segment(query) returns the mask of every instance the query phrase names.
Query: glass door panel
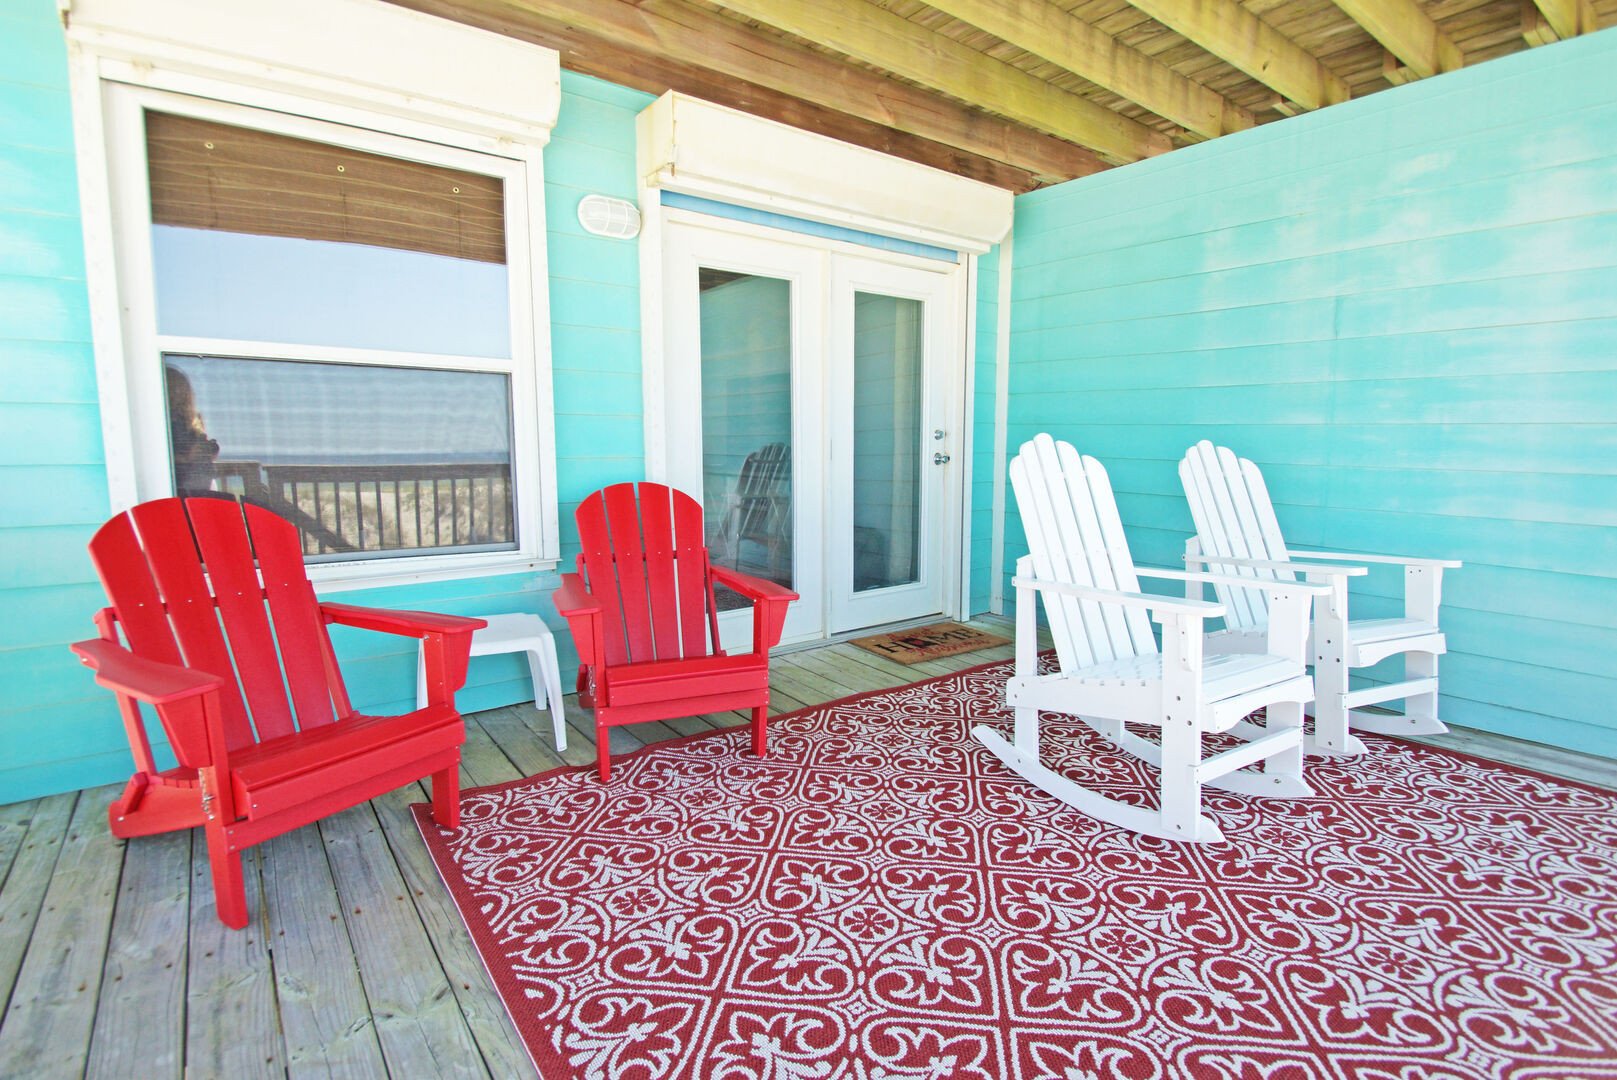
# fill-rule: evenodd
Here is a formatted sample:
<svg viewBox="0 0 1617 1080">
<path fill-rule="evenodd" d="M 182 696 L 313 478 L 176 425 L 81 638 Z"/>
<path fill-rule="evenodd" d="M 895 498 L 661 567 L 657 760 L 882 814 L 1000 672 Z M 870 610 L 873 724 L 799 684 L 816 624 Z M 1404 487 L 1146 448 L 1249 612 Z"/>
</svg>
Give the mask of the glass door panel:
<svg viewBox="0 0 1617 1080">
<path fill-rule="evenodd" d="M 824 263 L 817 253 L 730 232 L 670 223 L 664 245 L 666 419 L 664 437 L 668 482 L 703 502 L 707 546 L 712 563 L 792 588 L 804 597 L 789 608 L 783 634 L 786 641 L 821 637 L 825 627 L 823 547 L 823 437 Z M 716 588 L 722 646 L 735 652 L 751 648 L 751 605 L 737 593 Z"/>
<path fill-rule="evenodd" d="M 716 563 L 789 587 L 794 583 L 793 563 L 795 522 L 791 462 L 793 444 L 791 283 L 784 279 L 701 267 L 698 272 L 700 327 L 702 490 L 709 557 Z M 747 607 L 749 601 L 721 586 L 716 596 L 721 612 Z"/>
<path fill-rule="evenodd" d="M 854 294 L 853 359 L 853 591 L 861 592 L 917 582 L 920 572 L 924 304 L 917 299 L 860 292 Z"/>
<path fill-rule="evenodd" d="M 827 498 L 829 629 L 835 633 L 942 613 L 945 594 L 944 538 L 954 511 L 956 468 L 952 463 L 951 385 L 959 378 L 957 334 L 950 274 L 840 254 L 833 259 L 827 426 L 831 441 Z"/>
</svg>

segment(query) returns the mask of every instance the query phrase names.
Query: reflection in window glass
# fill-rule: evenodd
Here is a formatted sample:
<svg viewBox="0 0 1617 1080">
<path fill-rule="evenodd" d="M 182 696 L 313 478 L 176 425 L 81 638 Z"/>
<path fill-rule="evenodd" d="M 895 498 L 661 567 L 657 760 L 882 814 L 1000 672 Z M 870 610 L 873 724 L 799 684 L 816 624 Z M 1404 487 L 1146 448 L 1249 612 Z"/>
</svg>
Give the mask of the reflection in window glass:
<svg viewBox="0 0 1617 1080">
<path fill-rule="evenodd" d="M 910 583 L 919 578 L 922 441 L 923 305 L 921 301 L 860 292 L 855 294 L 854 391 L 854 591 L 858 592 Z"/>
<path fill-rule="evenodd" d="M 170 354 L 164 360 L 175 491 L 182 495 L 225 492 L 273 510 L 299 527 L 309 562 L 515 548 L 510 380 L 506 374 Z"/>
<path fill-rule="evenodd" d="M 703 447 L 703 500 L 709 550 L 714 562 L 792 587 L 794 517 L 791 470 L 792 428 L 790 283 L 786 280 L 702 268 L 699 273 Z M 747 606 L 748 602 L 726 588 L 715 596 L 721 611 Z"/>
</svg>

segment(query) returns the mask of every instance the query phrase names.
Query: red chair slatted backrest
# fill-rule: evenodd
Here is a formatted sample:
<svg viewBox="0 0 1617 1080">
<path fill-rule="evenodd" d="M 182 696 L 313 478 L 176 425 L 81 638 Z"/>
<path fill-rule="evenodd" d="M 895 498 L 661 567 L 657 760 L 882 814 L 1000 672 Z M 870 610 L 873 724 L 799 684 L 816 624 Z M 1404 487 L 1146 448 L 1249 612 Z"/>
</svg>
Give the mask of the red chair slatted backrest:
<svg viewBox="0 0 1617 1080">
<path fill-rule="evenodd" d="M 350 709 L 313 590 L 304 571 L 300 537 L 294 526 L 266 509 L 222 498 L 168 498 L 142 504 L 104 524 L 90 543 L 90 555 L 132 652 L 145 658 L 205 671 L 227 679 L 222 698 L 225 738 L 230 749 L 333 722 L 333 698 L 344 715 Z M 201 733 L 168 732 L 181 763 L 192 765 L 208 761 L 206 745 L 193 745 Z"/>
<path fill-rule="evenodd" d="M 717 639 L 716 607 L 713 602 L 701 506 L 692 497 L 663 485 L 623 483 L 603 489 L 586 498 L 575 514 L 582 546 L 579 567 L 589 588 L 602 602 L 607 665 L 708 655 Z"/>
</svg>

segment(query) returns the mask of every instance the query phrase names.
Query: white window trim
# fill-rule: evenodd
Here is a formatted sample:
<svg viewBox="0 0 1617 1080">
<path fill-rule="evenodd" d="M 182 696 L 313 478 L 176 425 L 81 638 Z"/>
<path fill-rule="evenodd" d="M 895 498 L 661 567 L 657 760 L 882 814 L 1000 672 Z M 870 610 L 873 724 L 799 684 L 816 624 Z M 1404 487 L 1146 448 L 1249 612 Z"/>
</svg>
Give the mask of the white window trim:
<svg viewBox="0 0 1617 1080">
<path fill-rule="evenodd" d="M 243 55 L 173 46 L 172 3 L 103 4 L 91 14 L 134 23 L 157 11 L 150 38 L 93 24 L 69 28 L 70 70 L 91 315 L 109 492 L 113 512 L 172 492 L 166 436 L 160 382 L 159 351 L 202 351 L 156 335 L 144 143 L 123 110 L 156 107 L 501 176 L 507 183 L 506 213 L 512 322 L 512 360 L 414 355 L 419 365 L 510 372 L 512 379 L 514 489 L 518 502 L 518 550 L 312 563 L 309 575 L 323 591 L 555 568 L 560 556 L 542 153 L 560 99 L 557 54 L 368 0 L 340 0 L 344 16 L 373 30 L 352 48 L 377 51 L 385 41 L 391 64 L 414 43 L 423 61 L 406 65 L 412 77 L 440 83 L 459 65 L 478 62 L 466 52 L 483 44 L 508 72 L 516 48 L 539 86 L 520 117 L 489 110 L 486 88 L 482 99 L 455 102 L 452 85 L 424 106 L 419 87 L 364 84 L 331 91 L 341 78 L 311 74 L 328 62 L 333 42 L 315 33 L 309 63 L 268 66 L 246 52 L 255 19 L 290 19 L 284 0 L 218 0 L 241 16 Z M 320 348 L 320 357 L 398 364 L 404 354 Z M 244 342 L 213 342 L 224 355 L 251 355 Z M 258 343 L 284 359 L 297 359 L 295 346 Z M 463 37 L 446 57 L 441 32 Z M 334 0 L 295 0 L 293 7 Z"/>
</svg>

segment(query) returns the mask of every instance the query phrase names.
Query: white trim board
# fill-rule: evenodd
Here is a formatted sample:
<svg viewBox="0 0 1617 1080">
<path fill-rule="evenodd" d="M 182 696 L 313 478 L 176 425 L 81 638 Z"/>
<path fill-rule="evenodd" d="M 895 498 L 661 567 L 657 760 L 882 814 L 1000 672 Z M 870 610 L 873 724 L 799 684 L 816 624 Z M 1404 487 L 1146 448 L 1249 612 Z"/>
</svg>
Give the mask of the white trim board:
<svg viewBox="0 0 1617 1080">
<path fill-rule="evenodd" d="M 1006 497 L 1008 466 L 1008 409 L 1012 286 L 1014 230 L 1007 233 L 1000 246 L 997 285 L 995 383 L 993 431 L 994 445 L 994 465 L 990 570 L 990 612 L 1004 615 L 1005 605 L 1004 585 Z"/>
</svg>

